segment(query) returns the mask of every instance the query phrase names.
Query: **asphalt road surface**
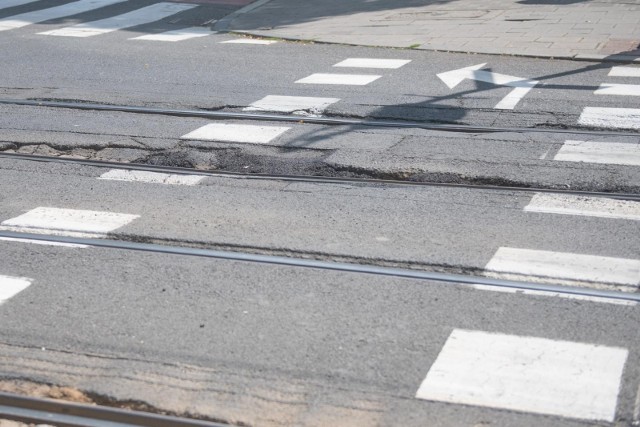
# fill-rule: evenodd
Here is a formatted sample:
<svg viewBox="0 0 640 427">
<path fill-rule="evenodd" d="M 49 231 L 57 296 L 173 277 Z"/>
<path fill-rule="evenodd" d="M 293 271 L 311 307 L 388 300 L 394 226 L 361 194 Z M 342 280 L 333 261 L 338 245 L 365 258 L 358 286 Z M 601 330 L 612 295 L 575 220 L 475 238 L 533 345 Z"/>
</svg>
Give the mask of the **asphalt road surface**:
<svg viewBox="0 0 640 427">
<path fill-rule="evenodd" d="M 0 386 L 15 380 L 72 387 L 119 406 L 129 401 L 148 409 L 245 425 L 637 426 L 640 421 L 638 302 L 640 279 L 639 66 L 355 47 L 244 38 L 210 32 L 210 23 L 234 10 L 231 6 L 111 0 L 7 0 L 0 8 L 0 337 Z M 87 108 L 87 103 L 109 105 L 121 112 Z"/>
</svg>

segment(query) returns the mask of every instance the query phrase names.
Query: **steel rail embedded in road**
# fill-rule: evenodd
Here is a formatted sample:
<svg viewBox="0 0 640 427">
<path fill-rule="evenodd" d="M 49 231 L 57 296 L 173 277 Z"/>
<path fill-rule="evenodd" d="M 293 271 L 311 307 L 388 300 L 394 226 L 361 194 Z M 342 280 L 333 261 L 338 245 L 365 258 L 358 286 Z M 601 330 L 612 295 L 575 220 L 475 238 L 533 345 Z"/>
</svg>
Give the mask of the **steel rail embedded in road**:
<svg viewBox="0 0 640 427">
<path fill-rule="evenodd" d="M 0 158 L 52 163 L 77 164 L 93 167 L 122 169 L 138 171 L 187 175 L 198 175 L 208 177 L 218 177 L 254 180 L 274 180 L 326 184 L 347 184 L 370 185 L 405 186 L 441 187 L 447 188 L 534 193 L 566 194 L 589 197 L 604 197 L 625 200 L 635 200 L 640 201 L 640 194 L 632 193 L 618 193 L 530 187 L 501 186 L 497 185 L 475 184 L 440 183 L 436 182 L 347 177 L 332 177 L 309 175 L 297 175 L 246 173 L 226 171 L 222 170 L 208 171 L 179 167 L 162 166 L 109 161 L 82 159 L 28 154 L 0 152 Z"/>
<path fill-rule="evenodd" d="M 447 284 L 468 285 L 483 285 L 511 289 L 544 292 L 636 302 L 640 302 L 640 294 L 635 293 L 566 286 L 562 285 L 551 285 L 531 282 L 497 279 L 488 277 L 388 267 L 369 264 L 361 264 L 337 262 L 291 257 L 260 254 L 236 251 L 227 251 L 150 243 L 143 243 L 102 238 L 81 238 L 66 236 L 5 231 L 0 231 L 0 237 L 14 239 L 33 240 L 126 250 L 210 258 L 226 260 L 304 268 L 327 270 L 421 280 L 428 280 Z"/>
<path fill-rule="evenodd" d="M 43 399 L 16 395 L 10 393 L 0 392 L 0 419 L 8 419 L 25 423 L 45 424 L 60 427 L 209 427 L 228 427 L 228 425 L 214 422 L 128 410 L 102 406 L 80 404 L 65 402 L 57 400 Z"/>
<path fill-rule="evenodd" d="M 448 124 L 440 124 L 412 121 L 399 121 L 354 119 L 331 117 L 318 117 L 299 115 L 285 115 L 216 111 L 156 108 L 137 106 L 116 105 L 78 102 L 36 100 L 0 99 L 0 104 L 84 110 L 118 112 L 155 115 L 165 115 L 183 117 L 192 117 L 212 119 L 226 119 L 289 122 L 301 122 L 315 124 L 339 126 L 347 125 L 386 128 L 416 128 L 430 130 L 465 133 L 559 133 L 566 134 L 638 137 L 638 133 L 576 129 L 522 128 L 509 128 Z"/>
</svg>

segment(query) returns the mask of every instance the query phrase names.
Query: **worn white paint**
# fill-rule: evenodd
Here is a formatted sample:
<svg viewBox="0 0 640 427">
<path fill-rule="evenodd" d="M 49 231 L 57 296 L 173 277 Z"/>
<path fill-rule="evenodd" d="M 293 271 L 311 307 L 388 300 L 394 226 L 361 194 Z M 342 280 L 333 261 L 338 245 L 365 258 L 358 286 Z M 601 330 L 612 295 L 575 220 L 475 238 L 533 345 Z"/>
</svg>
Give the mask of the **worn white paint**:
<svg viewBox="0 0 640 427">
<path fill-rule="evenodd" d="M 68 243 L 42 240 L 18 238 L 0 237 L 0 241 L 15 242 L 20 243 L 24 243 L 48 246 L 53 246 L 75 248 L 87 248 L 87 245 Z"/>
<path fill-rule="evenodd" d="M 1 305 L 8 300 L 31 285 L 32 279 L 27 278 L 23 277 L 14 277 L 10 276 L 0 275 L 0 305 Z"/>
<path fill-rule="evenodd" d="M 582 281 L 603 284 L 623 285 L 637 287 L 640 283 L 640 260 L 588 255 L 572 253 L 501 247 L 497 251 L 485 267 L 486 272 L 500 273 L 530 276 L 532 280 L 539 279 L 555 279 L 563 281 Z"/>
<path fill-rule="evenodd" d="M 89 37 L 104 34 L 122 29 L 154 22 L 183 11 L 197 7 L 197 5 L 164 2 L 155 4 L 123 14 L 95 21 L 77 24 L 72 26 L 54 30 L 42 32 L 37 34 L 45 35 L 71 37 Z"/>
<path fill-rule="evenodd" d="M 484 285 L 476 284 L 472 287 L 479 290 L 507 293 L 519 294 L 535 296 L 553 297 L 586 301 L 600 303 L 605 303 L 617 305 L 632 306 L 636 306 L 638 302 L 634 301 L 585 295 L 572 294 L 548 291 L 535 290 L 489 285 Z"/>
<path fill-rule="evenodd" d="M 633 67 L 617 66 L 613 66 L 608 75 L 614 77 L 640 77 L 640 67 Z"/>
<path fill-rule="evenodd" d="M 148 34 L 132 38 L 129 40 L 144 40 L 153 41 L 174 42 L 186 40 L 194 38 L 204 37 L 215 33 L 207 27 L 191 27 L 154 34 Z"/>
<path fill-rule="evenodd" d="M 534 212 L 556 214 L 599 217 L 606 218 L 634 220 L 640 221 L 640 201 L 622 200 L 600 197 L 588 197 L 582 196 L 547 193 L 536 193 L 532 198 L 530 202 L 523 210 L 527 212 Z"/>
<path fill-rule="evenodd" d="M 0 223 L 0 230 L 4 230 L 28 233 L 35 233 L 61 235 L 77 237 L 102 237 L 107 233 L 124 226 L 140 216 L 138 215 L 84 210 L 66 209 L 46 207 L 38 207 L 24 214 Z"/>
<path fill-rule="evenodd" d="M 316 73 L 295 82 L 301 84 L 317 84 L 340 85 L 349 85 L 364 86 L 380 78 L 380 75 L 363 75 L 341 74 L 330 74 Z"/>
<path fill-rule="evenodd" d="M 264 126 L 235 124 L 215 123 L 211 123 L 182 136 L 181 139 L 230 142 L 241 143 L 267 144 L 290 129 L 289 127 Z"/>
<path fill-rule="evenodd" d="M 579 119 L 579 124 L 587 126 L 602 128 L 631 129 L 640 129 L 640 109 L 625 108 L 585 107 Z"/>
<path fill-rule="evenodd" d="M 19 6 L 30 3 L 34 3 L 40 0 L 3 0 L 1 1 L 0 2 L 0 9 L 5 9 L 7 8 Z"/>
<path fill-rule="evenodd" d="M 241 38 L 239 39 L 234 39 L 221 42 L 219 43 L 224 44 L 244 44 L 265 45 L 269 45 L 277 43 L 279 41 L 275 40 L 254 39 L 248 38 Z"/>
<path fill-rule="evenodd" d="M 316 115 L 320 114 L 330 105 L 339 101 L 341 99 L 333 98 L 307 97 L 287 96 L 269 95 L 253 103 L 248 107 L 244 108 L 244 111 L 266 111 L 294 113 L 304 115 Z"/>
<path fill-rule="evenodd" d="M 398 69 L 412 61 L 411 60 L 391 59 L 362 58 L 349 58 L 334 65 L 334 67 L 361 68 L 390 69 Z"/>
<path fill-rule="evenodd" d="M 640 166 L 640 143 L 624 143 L 604 142 L 567 140 L 563 145 L 553 159 L 557 161 L 582 162 L 590 163 Z"/>
<path fill-rule="evenodd" d="M 512 76 L 481 70 L 487 63 L 471 66 L 438 74 L 437 75 L 448 87 L 452 89 L 466 79 L 475 80 L 505 86 L 513 87 L 514 89 L 493 108 L 498 109 L 514 109 L 518 102 L 534 87 L 539 83 L 538 81 Z"/>
<path fill-rule="evenodd" d="M 51 20 L 82 13 L 117 3 L 120 3 L 126 0 L 81 0 L 50 8 L 33 11 L 0 19 L 0 31 L 15 29 L 36 23 Z"/>
<path fill-rule="evenodd" d="M 593 93 L 599 95 L 607 95 L 630 96 L 640 96 L 640 85 L 625 84 L 609 83 L 604 83 Z"/>
<path fill-rule="evenodd" d="M 460 404 L 464 404 L 597 421 L 614 421 L 621 380 L 628 353 L 628 349 L 532 337 L 455 329 L 450 335 L 445 344 L 416 393 L 416 398 Z"/>
<path fill-rule="evenodd" d="M 101 175 L 98 179 L 124 181 L 132 182 L 155 183 L 173 185 L 197 185 L 206 177 L 201 175 L 190 175 L 172 174 L 144 171 L 117 169 L 112 169 Z"/>
</svg>

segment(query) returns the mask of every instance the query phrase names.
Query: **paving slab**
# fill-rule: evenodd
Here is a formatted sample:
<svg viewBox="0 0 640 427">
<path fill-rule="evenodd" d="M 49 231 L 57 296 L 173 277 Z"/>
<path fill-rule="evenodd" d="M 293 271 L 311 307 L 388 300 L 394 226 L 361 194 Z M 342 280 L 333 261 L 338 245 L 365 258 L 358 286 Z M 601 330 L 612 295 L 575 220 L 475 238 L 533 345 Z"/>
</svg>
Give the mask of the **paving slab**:
<svg viewBox="0 0 640 427">
<path fill-rule="evenodd" d="M 374 2 L 366 0 L 327 0 L 320 2 L 301 2 L 297 0 L 259 0 L 223 19 L 213 27 L 217 30 L 244 33 L 256 36 L 346 44 L 474 53 L 513 55 L 598 61 L 640 62 L 640 3 L 616 0 L 378 0 Z"/>
</svg>

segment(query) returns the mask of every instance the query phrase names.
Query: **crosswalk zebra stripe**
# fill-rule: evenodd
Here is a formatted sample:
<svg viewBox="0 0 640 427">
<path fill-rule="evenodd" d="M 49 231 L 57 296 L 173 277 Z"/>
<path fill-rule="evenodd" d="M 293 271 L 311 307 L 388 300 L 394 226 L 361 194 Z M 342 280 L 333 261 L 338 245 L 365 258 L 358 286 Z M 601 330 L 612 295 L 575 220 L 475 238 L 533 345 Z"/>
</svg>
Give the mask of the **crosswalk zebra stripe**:
<svg viewBox="0 0 640 427">
<path fill-rule="evenodd" d="M 640 109 L 623 108 L 585 107 L 578 121 L 580 125 L 591 126 L 601 128 L 632 129 L 640 129 Z"/>
<path fill-rule="evenodd" d="M 454 329 L 442 348 L 416 393 L 416 398 L 459 404 L 473 405 L 582 419 L 614 422 L 616 418 L 616 408 L 624 370 L 629 351 L 624 348 L 527 336 L 501 334 L 492 332 Z"/>
<path fill-rule="evenodd" d="M 0 230 L 28 233 L 48 234 L 86 238 L 99 238 L 116 229 L 124 226 L 139 217 L 139 215 L 109 212 L 43 207 L 39 207 L 17 217 L 3 221 L 0 225 Z"/>
<path fill-rule="evenodd" d="M 156 34 L 149 34 L 132 38 L 129 40 L 167 41 L 172 42 L 187 40 L 188 39 L 207 36 L 216 33 L 205 27 L 193 27 L 189 28 L 186 28 L 164 32 Z"/>
<path fill-rule="evenodd" d="M 532 281 L 574 281 L 627 286 L 637 289 L 640 284 L 640 260 L 608 257 L 582 254 L 516 248 L 500 247 L 485 267 L 486 273 L 499 273 L 525 276 Z"/>
<path fill-rule="evenodd" d="M 640 77 L 640 67 L 634 67 L 614 66 L 610 71 L 608 75 L 612 77 Z"/>
<path fill-rule="evenodd" d="M 593 93 L 599 95 L 607 95 L 630 96 L 640 96 L 640 85 L 604 83 Z"/>
<path fill-rule="evenodd" d="M 30 3 L 34 3 L 39 0 L 2 0 L 2 2 L 0 2 L 0 9 L 7 9 L 7 8 L 19 6 Z"/>
<path fill-rule="evenodd" d="M 46 35 L 72 37 L 87 37 L 104 34 L 125 28 L 132 27 L 152 22 L 157 21 L 180 12 L 194 8 L 199 6 L 190 4 L 181 4 L 164 2 L 159 3 L 116 16 L 96 21 L 83 23 L 68 27 L 39 33 L 39 34 Z"/>
<path fill-rule="evenodd" d="M 28 25 L 82 13 L 114 4 L 123 2 L 126 0 L 80 0 L 75 2 L 65 4 L 60 6 L 29 12 L 0 19 L 0 31 L 3 31 L 20 28 Z"/>
<path fill-rule="evenodd" d="M 558 161 L 581 162 L 603 164 L 610 164 L 640 166 L 640 143 L 623 143 L 607 142 L 567 140 L 555 156 L 553 160 Z"/>
<path fill-rule="evenodd" d="M 0 275 L 0 305 L 8 300 L 31 285 L 32 279 L 27 278 L 23 277 L 14 277 L 10 276 Z"/>
<path fill-rule="evenodd" d="M 563 194 L 541 193 L 536 193 L 532 198 L 530 202 L 524 209 L 525 212 L 532 212 L 553 214 L 586 216 L 617 219 L 635 220 L 640 222 L 640 202 L 628 200 L 619 200 L 611 198 L 599 197 L 589 197 Z"/>
</svg>

